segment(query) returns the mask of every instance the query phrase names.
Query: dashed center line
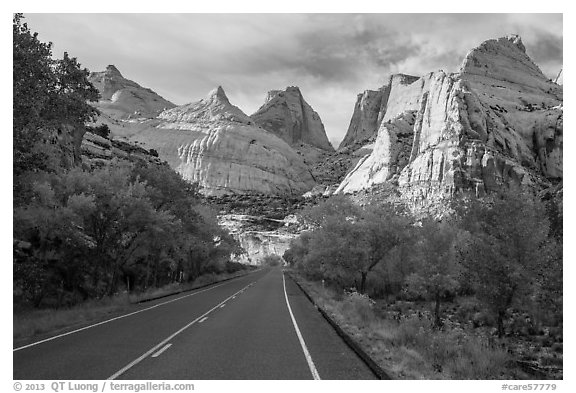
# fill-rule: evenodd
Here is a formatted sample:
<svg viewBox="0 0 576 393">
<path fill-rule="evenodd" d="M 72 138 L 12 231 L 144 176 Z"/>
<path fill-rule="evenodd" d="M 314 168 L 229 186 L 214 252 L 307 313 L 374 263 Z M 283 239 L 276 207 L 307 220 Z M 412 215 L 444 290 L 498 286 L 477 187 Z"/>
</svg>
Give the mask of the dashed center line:
<svg viewBox="0 0 576 393">
<path fill-rule="evenodd" d="M 206 312 L 166 338 L 152 348 L 130 363 L 118 371 L 108 378 L 108 380 L 113 380 L 117 378 L 133 367 L 138 364 L 150 355 L 156 352 L 160 348 L 166 344 L 175 337 L 196 323 L 205 321 L 207 318 L 206 316 L 226 302 L 234 296 L 239 294 L 240 291 L 238 291 L 221 302 Z"/>
<path fill-rule="evenodd" d="M 200 320 L 199 319 L 199 323 L 201 323 L 208 319 L 208 317 L 205 317 Z"/>
<path fill-rule="evenodd" d="M 226 304 L 223 304 L 219 307 L 222 308 L 226 306 Z"/>
<path fill-rule="evenodd" d="M 159 356 L 170 347 L 172 346 L 172 344 L 168 344 L 165 346 L 157 352 L 151 356 L 153 357 L 154 358 L 155 358 Z"/>
</svg>

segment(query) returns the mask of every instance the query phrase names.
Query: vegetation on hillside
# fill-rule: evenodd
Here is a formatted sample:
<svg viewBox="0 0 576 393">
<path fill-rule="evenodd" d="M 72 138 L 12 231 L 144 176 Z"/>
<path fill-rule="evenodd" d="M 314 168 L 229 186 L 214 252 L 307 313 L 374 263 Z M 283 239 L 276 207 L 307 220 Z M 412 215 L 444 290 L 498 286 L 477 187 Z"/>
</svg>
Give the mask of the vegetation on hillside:
<svg viewBox="0 0 576 393">
<path fill-rule="evenodd" d="M 441 378 L 513 378 L 527 376 L 518 372 L 514 360 L 528 361 L 532 377 L 558 377 L 557 372 L 544 373 L 540 367 L 556 367 L 562 363 L 562 235 L 553 225 L 558 223 L 557 208 L 529 193 L 507 190 L 479 200 L 457 199 L 452 206 L 454 214 L 441 220 L 417 219 L 404 209 L 391 204 L 357 206 L 345 196 L 337 196 L 305 211 L 302 215 L 311 229 L 293 240 L 283 258 L 305 279 L 322 284 L 323 290 L 316 286 L 319 296 L 342 322 L 358 334 L 361 341 L 393 353 L 398 344 L 407 353 L 415 351 L 430 364 L 438 364 L 437 376 Z M 446 369 L 454 356 L 462 358 L 467 362 L 490 361 L 507 362 L 505 372 L 491 375 L 453 367 L 447 374 Z M 405 343 L 392 338 L 401 331 L 415 333 Z M 454 355 L 441 355 L 447 346 L 453 346 Z M 429 350 L 440 342 L 444 342 L 437 351 Z M 438 363 L 439 356 L 445 357 L 445 363 Z"/>
<path fill-rule="evenodd" d="M 87 79 L 89 72 L 67 54 L 59 60 L 52 59 L 51 44 L 41 42 L 23 21 L 23 15 L 17 14 L 13 17 L 14 161 L 14 204 L 13 208 L 14 238 L 13 276 L 15 309 L 34 307 L 62 307 L 115 294 L 122 290 L 141 291 L 175 282 L 189 282 L 206 273 L 238 269 L 228 263 L 230 254 L 240 252 L 238 244 L 218 226 L 214 212 L 200 204 L 196 186 L 187 183 L 166 165 L 157 165 L 114 159 L 110 164 L 93 169 L 80 165 L 80 146 L 84 133 L 89 130 L 105 137 L 110 133 L 107 127 L 88 126 L 98 113 L 88 102 L 98 100 L 98 92 Z"/>
</svg>

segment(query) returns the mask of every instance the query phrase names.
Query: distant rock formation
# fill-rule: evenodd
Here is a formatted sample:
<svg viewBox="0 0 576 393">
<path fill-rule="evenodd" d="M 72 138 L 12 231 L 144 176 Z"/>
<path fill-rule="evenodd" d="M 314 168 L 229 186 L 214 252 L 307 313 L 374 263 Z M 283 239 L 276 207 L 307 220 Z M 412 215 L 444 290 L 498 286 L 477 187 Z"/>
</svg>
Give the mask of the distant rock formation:
<svg viewBox="0 0 576 393">
<path fill-rule="evenodd" d="M 270 194 L 301 194 L 312 188 L 315 183 L 310 171 L 301 158 L 287 143 L 271 133 L 257 126 L 252 119 L 230 103 L 222 88 L 218 87 L 204 99 L 197 102 L 169 109 L 160 114 L 153 125 L 140 131 L 131 138 L 158 152 L 160 157 L 166 160 L 186 180 L 199 183 L 203 194 L 208 195 L 243 194 L 256 192 Z"/>
<path fill-rule="evenodd" d="M 358 95 L 353 114 L 345 137 L 341 142 L 339 146 L 339 150 L 358 142 L 364 141 L 376 136 L 379 125 L 378 119 L 383 98 L 383 91 L 385 87 L 377 91 L 371 90 L 367 90 Z"/>
<path fill-rule="evenodd" d="M 287 87 L 284 91 L 280 90 L 273 90 L 268 93 L 264 104 L 251 117 L 256 124 L 269 131 L 282 139 L 292 146 L 297 146 L 303 143 L 331 152 L 334 150 L 328 139 L 322 122 L 320 117 L 304 99 L 300 90 L 298 87 Z"/>
<path fill-rule="evenodd" d="M 387 112 L 387 105 L 395 102 L 389 100 L 390 93 L 395 86 L 402 85 L 408 85 L 419 78 L 403 74 L 396 74 L 391 76 L 387 84 L 376 91 L 372 90 L 367 90 L 358 95 L 351 121 L 345 137 L 339 145 L 339 150 L 356 145 L 360 145 L 364 144 L 368 141 L 373 142 L 377 135 L 379 127 Z"/>
<path fill-rule="evenodd" d="M 102 113 L 96 123 L 104 123 L 108 125 L 114 135 L 122 136 L 129 135 L 137 131 L 138 125 L 134 123 L 137 120 L 141 121 L 154 118 L 160 113 L 166 109 L 173 108 L 175 105 L 162 97 L 149 88 L 145 88 L 133 81 L 124 78 L 118 69 L 113 65 L 108 65 L 105 71 L 99 72 L 92 72 L 89 77 L 89 81 L 97 88 L 101 95 L 101 99 L 95 105 Z"/>
<path fill-rule="evenodd" d="M 245 252 L 242 254 L 230 256 L 236 262 L 254 265 L 261 265 L 264 257 L 273 255 L 282 256 L 289 247 L 292 240 L 299 235 L 296 233 L 292 233 L 284 228 L 285 223 L 281 220 L 272 220 L 278 222 L 279 227 L 275 229 L 267 229 L 261 228 L 260 220 L 265 222 L 266 218 L 245 215 L 229 214 L 218 216 L 218 222 L 222 226 L 237 240 Z"/>
<path fill-rule="evenodd" d="M 523 184 L 542 186 L 562 179 L 563 109 L 563 88 L 547 79 L 526 54 L 521 39 L 515 35 L 485 42 L 468 53 L 458 73 L 433 72 L 418 79 L 401 75 L 392 77 L 389 85 L 384 88 L 380 112 L 378 133 L 373 152 L 363 158 L 341 183 L 337 192 L 351 193 L 385 182 L 396 185 L 404 198 L 416 205 L 430 203 L 462 191 L 479 195 L 504 187 Z M 366 118 L 373 125 L 374 108 Z"/>
</svg>

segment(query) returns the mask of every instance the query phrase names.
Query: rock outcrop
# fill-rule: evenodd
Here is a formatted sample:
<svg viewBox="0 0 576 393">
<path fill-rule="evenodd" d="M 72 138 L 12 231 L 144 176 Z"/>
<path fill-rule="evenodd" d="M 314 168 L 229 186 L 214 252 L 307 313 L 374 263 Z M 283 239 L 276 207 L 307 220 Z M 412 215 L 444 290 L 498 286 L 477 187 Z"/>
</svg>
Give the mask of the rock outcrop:
<svg viewBox="0 0 576 393">
<path fill-rule="evenodd" d="M 276 229 L 268 230 L 261 228 L 262 224 L 258 222 L 266 219 L 259 217 L 244 215 L 227 214 L 218 217 L 219 224 L 223 227 L 237 240 L 244 251 L 244 254 L 234 255 L 231 257 L 233 261 L 253 265 L 261 265 L 262 261 L 266 256 L 275 255 L 282 256 L 289 247 L 291 241 L 299 235 L 292 233 L 284 229 L 284 221 L 280 220 L 271 220 L 280 226 Z"/>
<path fill-rule="evenodd" d="M 320 117 L 304 99 L 300 90 L 298 87 L 288 87 L 284 90 L 273 90 L 268 93 L 264 104 L 251 117 L 256 124 L 276 135 L 294 147 L 305 144 L 330 152 L 334 150 L 328 139 L 322 122 Z"/>
<path fill-rule="evenodd" d="M 232 259 L 239 262 L 259 265 L 265 256 L 274 254 L 282 256 L 288 247 L 291 240 L 298 236 L 305 226 L 300 222 L 295 214 L 308 206 L 312 206 L 314 202 L 299 196 L 290 197 L 259 194 L 245 194 L 243 195 L 227 195 L 220 197 L 208 197 L 204 199 L 215 210 L 219 212 L 218 221 L 220 225 L 228 230 L 244 249 L 245 253 L 238 255 L 233 255 Z"/>
<path fill-rule="evenodd" d="M 416 205 L 433 203 L 457 192 L 472 192 L 478 195 L 515 184 L 543 185 L 562 179 L 562 134 L 563 130 L 562 87 L 548 80 L 526 54 L 519 36 L 510 36 L 494 40 L 489 40 L 469 52 L 457 73 L 434 72 L 417 79 L 403 75 L 393 76 L 379 114 L 381 120 L 373 152 L 362 159 L 340 184 L 337 192 L 351 193 L 385 182 L 397 185 L 404 198 Z"/>
<path fill-rule="evenodd" d="M 124 160 L 134 162 L 143 162 L 148 164 L 161 165 L 166 165 L 154 152 L 124 141 L 110 139 L 87 131 L 83 138 L 81 146 L 81 153 L 82 165 L 91 168 L 104 166 L 114 159 Z"/>
<path fill-rule="evenodd" d="M 205 195 L 241 194 L 258 192 L 270 194 L 301 194 L 312 188 L 315 183 L 310 171 L 301 158 L 287 143 L 271 133 L 256 125 L 252 119 L 230 103 L 222 88 L 218 86 L 204 100 L 163 111 L 149 128 L 140 131 L 131 138 L 158 152 L 160 157 L 166 160 L 186 180 L 199 183 Z"/>
<path fill-rule="evenodd" d="M 397 74 L 390 77 L 388 83 L 376 91 L 372 90 L 367 90 L 358 95 L 353 114 L 345 137 L 340 144 L 338 150 L 352 149 L 356 150 L 358 145 L 364 144 L 367 142 L 373 142 L 377 135 L 380 125 L 387 113 L 392 113 L 397 110 L 393 108 L 387 109 L 388 104 L 394 105 L 398 101 L 395 96 L 390 101 L 390 94 L 393 89 L 395 93 L 399 90 L 395 87 L 410 85 L 419 78 L 403 74 Z"/>
<path fill-rule="evenodd" d="M 91 73 L 88 80 L 97 88 L 101 95 L 101 99 L 96 106 L 106 114 L 114 119 L 121 120 L 136 118 L 153 118 L 164 110 L 175 106 L 174 104 L 160 96 L 152 90 L 141 86 L 135 82 L 124 78 L 118 69 L 113 65 L 108 65 L 105 71 Z"/>
<path fill-rule="evenodd" d="M 358 142 L 362 142 L 376 136 L 379 126 L 379 115 L 386 86 L 377 91 L 371 90 L 367 90 L 358 95 L 353 114 L 346 134 L 339 146 L 339 150 Z"/>
</svg>

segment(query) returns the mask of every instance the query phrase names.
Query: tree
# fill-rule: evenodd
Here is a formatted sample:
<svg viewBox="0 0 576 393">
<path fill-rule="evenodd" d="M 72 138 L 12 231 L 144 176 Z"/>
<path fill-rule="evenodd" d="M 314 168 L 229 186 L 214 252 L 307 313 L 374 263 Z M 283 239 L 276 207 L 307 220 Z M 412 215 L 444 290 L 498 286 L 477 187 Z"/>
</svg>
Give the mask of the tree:
<svg viewBox="0 0 576 393">
<path fill-rule="evenodd" d="M 337 196 L 328 200 L 305 212 L 304 216 L 306 221 L 315 228 L 309 235 L 308 248 L 302 264 L 308 272 L 342 283 L 352 276 L 358 277 L 356 284 L 362 294 L 366 291 L 366 282 L 369 273 L 388 256 L 390 252 L 407 240 L 407 236 L 410 226 L 410 221 L 407 213 L 396 206 L 388 203 L 371 204 L 361 207 L 355 204 L 347 196 Z M 294 249 L 291 253 L 303 253 Z"/>
<path fill-rule="evenodd" d="M 466 274 L 472 281 L 477 297 L 496 314 L 498 334 L 501 338 L 504 334 L 504 320 L 508 309 L 520 294 L 528 294 L 533 289 L 534 273 L 545 259 L 543 252 L 547 243 L 550 226 L 544 206 L 535 196 L 517 191 L 506 191 L 495 195 L 484 201 L 470 201 L 467 206 L 457 209 L 461 218 L 460 225 L 466 231 L 458 248 L 459 258 Z"/>
<path fill-rule="evenodd" d="M 358 222 L 360 236 L 359 240 L 360 246 L 364 248 L 365 252 L 360 271 L 361 277 L 360 292 L 364 293 L 366 289 L 366 281 L 368 273 L 374 269 L 379 263 L 383 262 L 390 252 L 403 243 L 408 241 L 408 235 L 411 229 L 411 223 L 405 211 L 394 205 L 389 203 L 385 203 L 377 204 L 373 203 L 364 208 L 362 217 Z"/>
<path fill-rule="evenodd" d="M 406 281 L 407 292 L 430 299 L 435 302 L 434 313 L 434 324 L 437 328 L 442 326 L 440 306 L 442 298 L 458 289 L 457 271 L 455 260 L 455 252 L 454 245 L 457 232 L 446 222 L 440 223 L 428 218 L 417 231 L 418 241 L 416 245 L 420 259 L 416 272 L 411 274 Z"/>
<path fill-rule="evenodd" d="M 74 161 L 78 162 L 80 158 L 80 146 L 85 129 L 85 123 L 94 120 L 98 112 L 88 101 L 97 101 L 99 97 L 98 91 L 88 80 L 89 70 L 82 69 L 76 58 L 70 57 L 66 52 L 61 60 L 52 59 L 52 44 L 39 41 L 37 33 L 32 33 L 23 19 L 23 14 L 14 14 L 13 19 L 13 109 L 14 173 L 16 177 L 27 171 L 46 170 L 47 152 L 42 149 L 38 149 L 38 145 L 45 144 L 58 133 L 69 134 L 72 141 Z M 15 190 L 20 192 L 21 183 L 15 180 Z"/>
<path fill-rule="evenodd" d="M 283 255 L 284 260 L 292 267 L 296 267 L 300 265 L 309 251 L 309 247 L 311 235 L 310 231 L 304 231 L 297 237 L 291 240 L 288 248 Z"/>
</svg>

